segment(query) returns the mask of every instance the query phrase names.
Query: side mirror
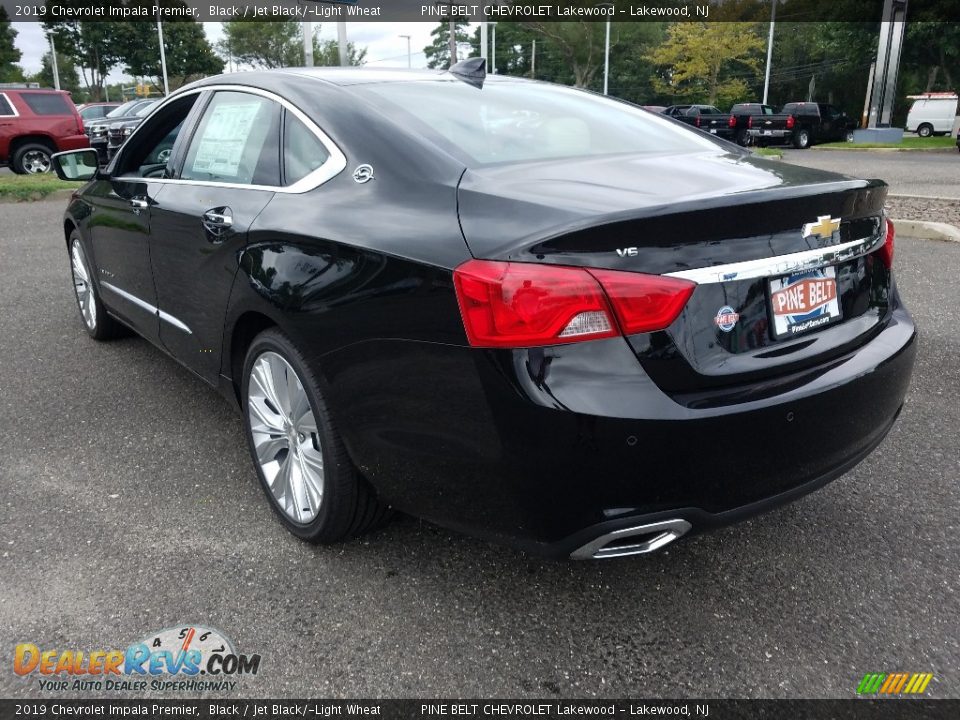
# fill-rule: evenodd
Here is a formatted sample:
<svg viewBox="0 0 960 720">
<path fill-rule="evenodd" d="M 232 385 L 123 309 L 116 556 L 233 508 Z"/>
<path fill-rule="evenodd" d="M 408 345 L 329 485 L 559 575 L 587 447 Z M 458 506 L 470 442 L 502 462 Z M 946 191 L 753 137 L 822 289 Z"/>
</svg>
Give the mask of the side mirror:
<svg viewBox="0 0 960 720">
<path fill-rule="evenodd" d="M 98 173 L 99 166 L 97 149 L 89 148 L 72 151 L 57 153 L 52 156 L 52 164 L 59 178 L 68 181 L 86 181 L 94 179 Z"/>
</svg>

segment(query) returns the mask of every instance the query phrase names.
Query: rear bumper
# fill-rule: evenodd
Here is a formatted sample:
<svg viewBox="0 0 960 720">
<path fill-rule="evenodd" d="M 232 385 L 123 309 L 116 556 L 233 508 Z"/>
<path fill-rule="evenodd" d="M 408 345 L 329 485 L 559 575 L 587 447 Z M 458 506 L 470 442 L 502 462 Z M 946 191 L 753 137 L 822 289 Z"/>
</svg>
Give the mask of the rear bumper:
<svg viewBox="0 0 960 720">
<path fill-rule="evenodd" d="M 387 501 L 402 510 L 452 528 L 552 556 L 567 556 L 592 539 L 616 529 L 675 519 L 690 522 L 692 533 L 738 520 L 808 493 L 849 470 L 883 440 L 895 421 L 905 397 L 915 355 L 915 327 L 905 308 L 895 309 L 885 329 L 857 351 L 800 386 L 776 396 L 740 404 L 693 410 L 675 403 L 646 376 L 623 338 L 524 351 L 482 351 L 451 346 L 396 343 L 382 351 L 391 371 L 382 386 L 369 359 L 341 357 L 345 373 L 331 377 L 336 410 L 354 461 Z M 364 366 L 362 386 L 350 386 L 358 364 Z"/>
<path fill-rule="evenodd" d="M 86 148 L 90 147 L 90 142 L 88 137 L 84 134 L 75 135 L 57 138 L 58 151 L 62 152 Z"/>
<path fill-rule="evenodd" d="M 765 138 L 782 139 L 791 137 L 793 133 L 793 130 L 779 129 L 768 130 L 754 129 L 749 129 L 748 132 L 751 137 L 756 138 Z"/>
</svg>

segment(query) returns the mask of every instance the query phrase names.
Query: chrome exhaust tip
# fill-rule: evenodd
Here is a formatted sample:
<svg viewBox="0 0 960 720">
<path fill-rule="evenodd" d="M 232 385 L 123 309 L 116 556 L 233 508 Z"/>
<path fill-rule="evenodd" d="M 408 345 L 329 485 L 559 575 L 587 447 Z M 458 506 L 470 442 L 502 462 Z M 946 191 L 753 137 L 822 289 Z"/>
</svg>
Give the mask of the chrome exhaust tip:
<svg viewBox="0 0 960 720">
<path fill-rule="evenodd" d="M 578 560 L 593 559 L 602 559 L 650 553 L 664 547 L 687 533 L 692 527 L 690 523 L 681 519 L 672 519 L 659 522 L 616 530 L 602 535 L 587 543 L 571 553 L 570 558 Z"/>
</svg>

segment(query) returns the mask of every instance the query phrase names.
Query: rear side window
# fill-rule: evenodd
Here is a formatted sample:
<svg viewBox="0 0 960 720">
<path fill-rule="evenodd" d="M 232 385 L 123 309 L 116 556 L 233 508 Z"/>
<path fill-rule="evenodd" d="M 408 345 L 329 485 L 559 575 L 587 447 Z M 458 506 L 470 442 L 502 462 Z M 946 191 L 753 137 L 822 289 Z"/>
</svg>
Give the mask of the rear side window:
<svg viewBox="0 0 960 720">
<path fill-rule="evenodd" d="M 284 144 L 283 152 L 285 168 L 285 184 L 290 185 L 294 184 L 322 166 L 330 157 L 329 152 L 317 136 L 295 116 L 290 112 L 285 113 Z"/>
<path fill-rule="evenodd" d="M 0 116 L 12 116 L 15 114 L 9 102 L 5 96 L 0 95 Z"/>
<path fill-rule="evenodd" d="M 222 91 L 215 94 L 206 109 L 189 146 L 181 174 L 182 179 L 238 184 L 279 185 L 279 138 L 280 106 L 271 100 L 249 93 Z"/>
<path fill-rule="evenodd" d="M 21 98 L 28 107 L 37 115 L 73 115 L 73 109 L 70 103 L 63 95 L 56 93 L 22 93 Z"/>
</svg>

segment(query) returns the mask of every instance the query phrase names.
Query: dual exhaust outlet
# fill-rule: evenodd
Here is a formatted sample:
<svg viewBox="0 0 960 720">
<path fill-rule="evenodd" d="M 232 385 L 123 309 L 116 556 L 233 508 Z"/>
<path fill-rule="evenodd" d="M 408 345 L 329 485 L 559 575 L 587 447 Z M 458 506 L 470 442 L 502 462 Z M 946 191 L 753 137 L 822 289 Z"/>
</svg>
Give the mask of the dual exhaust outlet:
<svg viewBox="0 0 960 720">
<path fill-rule="evenodd" d="M 569 557 L 577 560 L 602 559 L 650 553 L 662 548 L 686 534 L 692 527 L 690 523 L 681 519 L 671 519 L 664 521 L 620 529 L 603 534 L 574 551 Z"/>
</svg>

